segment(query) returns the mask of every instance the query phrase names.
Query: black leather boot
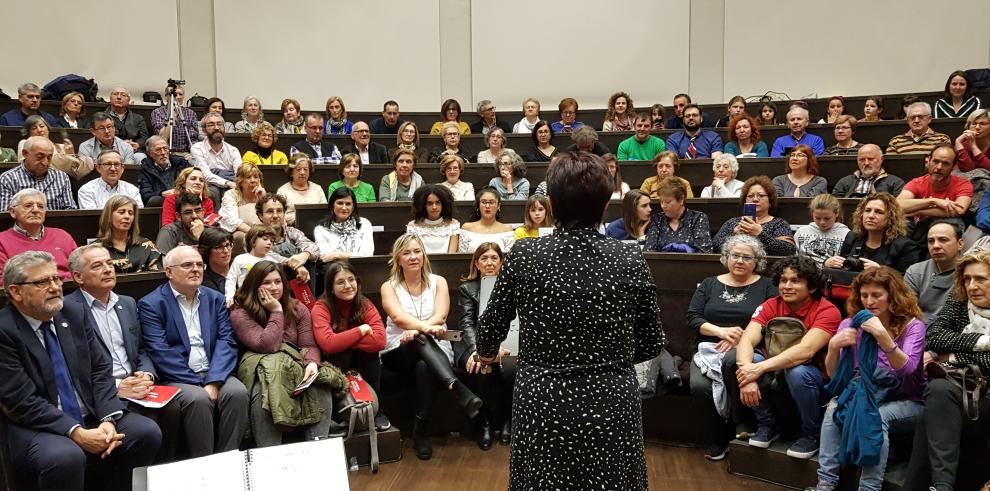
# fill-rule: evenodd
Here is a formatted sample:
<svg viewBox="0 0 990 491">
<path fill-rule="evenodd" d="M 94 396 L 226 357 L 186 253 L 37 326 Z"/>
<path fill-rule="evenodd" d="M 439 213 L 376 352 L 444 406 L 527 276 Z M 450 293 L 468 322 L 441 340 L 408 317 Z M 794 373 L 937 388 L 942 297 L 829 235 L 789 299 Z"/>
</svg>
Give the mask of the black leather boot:
<svg viewBox="0 0 990 491">
<path fill-rule="evenodd" d="M 480 449 L 487 451 L 491 449 L 493 442 L 491 426 L 489 419 L 486 417 L 481 420 L 480 431 L 477 442 Z"/>
<path fill-rule="evenodd" d="M 473 419 L 479 412 L 484 402 L 461 382 L 458 379 L 453 382 L 452 390 L 455 392 L 455 396 L 458 403 L 465 411 L 468 417 Z"/>
<path fill-rule="evenodd" d="M 421 460 L 430 460 L 432 456 L 432 447 L 428 432 L 428 425 L 426 420 L 417 416 L 414 418 L 413 437 L 413 443 L 416 456 Z"/>
<path fill-rule="evenodd" d="M 511 443 L 511 439 L 512 429 L 511 420 L 507 418 L 504 422 L 499 440 L 501 445 L 508 445 Z"/>
</svg>

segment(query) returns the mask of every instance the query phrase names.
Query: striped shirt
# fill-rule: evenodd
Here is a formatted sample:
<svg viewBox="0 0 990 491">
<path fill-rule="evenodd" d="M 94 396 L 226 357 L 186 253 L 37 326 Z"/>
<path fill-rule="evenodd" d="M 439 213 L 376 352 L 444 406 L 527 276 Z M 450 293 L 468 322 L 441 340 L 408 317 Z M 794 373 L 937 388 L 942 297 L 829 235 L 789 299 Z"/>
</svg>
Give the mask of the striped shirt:
<svg viewBox="0 0 990 491">
<path fill-rule="evenodd" d="M 929 153 L 935 148 L 940 145 L 947 144 L 951 144 L 951 140 L 947 135 L 936 132 L 930 128 L 918 138 L 910 131 L 904 134 L 897 135 L 891 139 L 885 153 L 903 154 L 918 153 Z"/>
<path fill-rule="evenodd" d="M 48 210 L 56 210 L 77 209 L 68 175 L 62 171 L 51 167 L 42 178 L 37 178 L 30 174 L 22 164 L 7 171 L 0 175 L 0 209 L 5 210 L 9 209 L 9 205 L 12 198 L 16 193 L 24 189 L 34 188 L 46 196 Z"/>
<path fill-rule="evenodd" d="M 176 119 L 172 127 L 170 142 L 170 150 L 173 152 L 189 152 L 192 145 L 198 141 L 199 137 L 199 120 L 194 111 L 187 107 L 180 107 L 184 123 Z M 152 111 L 151 115 L 151 119 L 153 134 L 158 134 L 168 123 L 169 117 L 167 105 L 159 107 Z"/>
<path fill-rule="evenodd" d="M 963 102 L 958 111 L 954 110 L 951 100 L 944 99 L 939 99 L 935 104 L 933 108 L 933 118 L 961 118 L 969 116 L 973 112 L 981 108 L 981 100 L 976 95 L 972 95 L 967 100 Z"/>
</svg>

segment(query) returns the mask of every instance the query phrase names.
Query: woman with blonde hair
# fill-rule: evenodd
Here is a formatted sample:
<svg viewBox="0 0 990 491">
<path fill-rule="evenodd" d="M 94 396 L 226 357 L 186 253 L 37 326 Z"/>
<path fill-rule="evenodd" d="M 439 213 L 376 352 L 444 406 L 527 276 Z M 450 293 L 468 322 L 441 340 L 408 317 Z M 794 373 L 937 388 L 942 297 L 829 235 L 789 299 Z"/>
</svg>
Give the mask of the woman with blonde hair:
<svg viewBox="0 0 990 491">
<path fill-rule="evenodd" d="M 871 194 L 860 201 L 853 214 L 853 229 L 847 235 L 838 254 L 825 260 L 824 266 L 828 268 L 846 268 L 856 271 L 867 270 L 881 266 L 890 266 L 902 273 L 910 266 L 919 261 L 922 253 L 920 246 L 907 236 L 907 223 L 904 212 L 893 195 L 884 192 Z M 858 260 L 847 265 L 844 260 L 848 257 L 854 257 Z"/>
<path fill-rule="evenodd" d="M 160 264 L 161 255 L 157 249 L 154 242 L 140 235 L 139 220 L 140 209 L 132 198 L 121 195 L 117 195 L 110 198 L 106 203 L 100 217 L 97 241 L 108 250 L 116 272 L 121 274 L 160 270 Z"/>
<path fill-rule="evenodd" d="M 808 207 L 811 214 L 812 222 L 799 228 L 794 236 L 797 247 L 797 253 L 812 258 L 821 268 L 826 259 L 838 254 L 850 229 L 843 223 L 843 213 L 841 205 L 837 198 L 830 194 L 820 194 L 812 199 Z"/>
<path fill-rule="evenodd" d="M 326 120 L 324 128 L 325 134 L 332 135 L 337 135 L 350 134 L 353 126 L 353 122 L 347 120 L 347 112 L 342 98 L 338 96 L 332 96 L 327 99 L 325 106 L 326 114 Z"/>
<path fill-rule="evenodd" d="M 175 209 L 175 203 L 177 196 L 187 193 L 201 197 L 205 217 L 215 214 L 215 205 L 210 195 L 203 172 L 198 167 L 188 167 L 180 172 L 176 178 L 175 183 L 174 192 L 164 198 L 162 206 L 161 219 L 161 225 L 164 226 L 177 220 L 178 215 Z"/>
<path fill-rule="evenodd" d="M 85 117 L 84 97 L 80 92 L 72 91 L 63 96 L 59 115 L 61 118 L 57 121 L 62 128 L 82 129 L 91 128 L 92 124 L 91 120 Z"/>
<path fill-rule="evenodd" d="M 276 193 L 285 197 L 287 205 L 285 212 L 285 220 L 287 225 L 294 225 L 296 220 L 295 204 L 327 204 L 327 197 L 319 185 L 309 180 L 313 173 L 313 164 L 308 155 L 302 152 L 298 152 L 289 158 L 285 170 L 291 179 L 277 189 Z"/>
<path fill-rule="evenodd" d="M 454 155 L 445 155 L 440 160 L 440 171 L 445 179 L 438 184 L 446 187 L 451 190 L 455 201 L 473 201 L 475 197 L 474 184 L 459 179 L 464 170 L 465 162 L 460 156 Z"/>
<path fill-rule="evenodd" d="M 522 103 L 523 118 L 513 126 L 513 133 L 520 134 L 532 134 L 536 124 L 540 119 L 539 115 L 540 109 L 540 101 L 534 98 L 528 98 Z"/>
<path fill-rule="evenodd" d="M 256 211 L 256 204 L 265 194 L 262 172 L 258 166 L 245 163 L 238 168 L 235 179 L 235 187 L 225 192 L 222 199 L 220 211 L 220 225 L 223 229 L 233 233 L 235 246 L 234 250 L 235 254 L 243 250 L 245 234 L 250 230 L 251 226 L 261 224 Z"/>
<path fill-rule="evenodd" d="M 288 159 L 285 153 L 273 147 L 278 140 L 278 133 L 275 127 L 265 120 L 257 124 L 252 132 L 251 139 L 254 144 L 253 148 L 244 153 L 243 160 L 244 164 L 263 165 L 283 165 L 287 164 Z"/>
<path fill-rule="evenodd" d="M 416 123 L 411 121 L 406 121 L 399 125 L 396 135 L 396 146 L 389 149 L 389 156 L 394 160 L 395 154 L 398 150 L 408 150 L 414 152 L 417 162 L 428 162 L 430 157 L 430 150 L 421 145 L 419 132 Z"/>
<path fill-rule="evenodd" d="M 404 234 L 395 241 L 389 262 L 390 272 L 387 280 L 381 286 L 382 307 L 386 314 L 386 346 L 381 355 L 384 366 L 398 373 L 414 374 L 416 398 L 413 433 L 414 447 L 417 457 L 425 461 L 432 457 L 432 448 L 427 427 L 436 390 L 440 387 L 452 391 L 458 403 L 470 418 L 476 417 L 483 402 L 457 378 L 453 371 L 453 350 L 449 341 L 441 338 L 447 331 L 446 323 L 450 305 L 447 280 L 432 273 L 429 258 L 420 239 L 416 235 Z"/>
</svg>

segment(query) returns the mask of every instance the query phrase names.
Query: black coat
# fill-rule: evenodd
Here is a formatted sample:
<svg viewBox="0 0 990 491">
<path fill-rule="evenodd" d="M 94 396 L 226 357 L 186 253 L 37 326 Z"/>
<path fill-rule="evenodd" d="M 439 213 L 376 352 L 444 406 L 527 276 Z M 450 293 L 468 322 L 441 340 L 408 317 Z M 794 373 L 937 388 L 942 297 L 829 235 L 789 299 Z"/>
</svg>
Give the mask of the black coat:
<svg viewBox="0 0 990 491">
<path fill-rule="evenodd" d="M 150 156 L 143 160 L 139 169 L 139 173 L 138 182 L 140 194 L 145 205 L 153 196 L 161 196 L 162 192 L 170 189 L 174 189 L 177 176 L 183 170 L 192 165 L 184 158 L 176 155 L 169 155 L 170 165 L 169 169 L 161 170 Z"/>
<path fill-rule="evenodd" d="M 374 142 L 370 142 L 368 150 L 369 158 L 369 164 L 386 164 L 390 163 L 388 151 L 385 146 Z M 352 143 L 350 146 L 346 148 L 343 154 L 350 153 L 360 154 Z"/>
</svg>

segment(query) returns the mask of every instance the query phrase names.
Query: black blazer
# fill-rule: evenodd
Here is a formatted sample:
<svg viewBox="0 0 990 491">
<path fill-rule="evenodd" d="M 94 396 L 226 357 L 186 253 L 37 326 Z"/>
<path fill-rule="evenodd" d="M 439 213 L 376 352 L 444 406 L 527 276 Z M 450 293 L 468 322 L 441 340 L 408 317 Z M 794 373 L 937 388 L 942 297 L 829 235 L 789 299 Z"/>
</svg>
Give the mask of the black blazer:
<svg viewBox="0 0 990 491">
<path fill-rule="evenodd" d="M 454 344 L 456 366 L 465 366 L 467 359 L 476 349 L 476 344 L 478 320 L 478 311 L 480 303 L 480 278 L 461 284 L 459 291 L 459 298 L 458 302 L 462 310 L 459 327 L 462 332 L 461 342 Z"/>
<path fill-rule="evenodd" d="M 140 164 L 138 180 L 139 190 L 145 205 L 153 197 L 157 196 L 161 197 L 161 193 L 175 187 L 174 183 L 179 173 L 192 165 L 186 159 L 180 156 L 169 154 L 170 167 L 166 170 L 160 169 L 151 157 L 146 157 Z"/>
<path fill-rule="evenodd" d="M 308 155 L 312 158 L 315 157 L 315 153 L 312 149 L 312 145 L 305 139 L 304 139 L 292 145 L 291 149 L 297 152 L 302 152 Z M 321 140 L 320 150 L 321 154 L 324 158 L 329 158 L 337 149 L 336 145 L 329 141 Z M 290 154 L 295 152 L 290 150 Z"/>
<path fill-rule="evenodd" d="M 368 151 L 369 155 L 369 164 L 387 164 L 391 163 L 387 149 L 384 145 L 379 144 L 375 142 L 370 142 Z M 359 154 L 358 151 L 352 143 L 343 153 L 352 153 Z"/>
<path fill-rule="evenodd" d="M 118 295 L 119 299 L 116 308 L 118 319 L 121 324 L 125 350 L 132 369 L 150 373 L 157 379 L 157 374 L 149 356 L 145 351 L 142 342 L 142 329 L 138 318 L 136 302 L 134 298 L 124 295 Z M 110 347 L 104 344 L 90 306 L 88 305 L 81 289 L 77 289 L 64 297 L 64 303 L 62 313 L 71 325 L 83 325 L 92 330 L 96 334 L 96 338 L 106 350 L 106 355 L 112 359 Z"/>
<path fill-rule="evenodd" d="M 480 119 L 474 123 L 469 126 L 472 134 L 482 135 L 484 128 L 484 123 L 482 119 Z M 495 126 L 503 130 L 505 134 L 512 134 L 512 125 L 496 118 Z"/>
<path fill-rule="evenodd" d="M 48 353 L 23 315 L 12 304 L 0 310 L 0 408 L 13 423 L 32 430 L 67 435 L 70 429 L 78 423 L 57 408 L 58 397 L 54 373 Z M 52 320 L 76 391 L 83 404 L 84 412 L 98 420 L 124 410 L 126 406 L 118 399 L 110 360 L 94 331 L 79 324 L 71 323 L 59 312 Z"/>
</svg>

